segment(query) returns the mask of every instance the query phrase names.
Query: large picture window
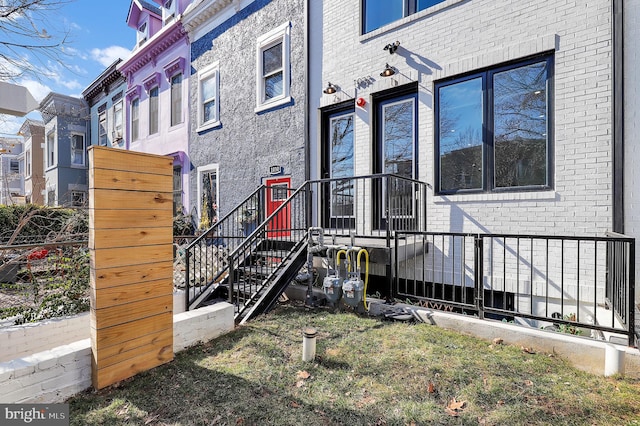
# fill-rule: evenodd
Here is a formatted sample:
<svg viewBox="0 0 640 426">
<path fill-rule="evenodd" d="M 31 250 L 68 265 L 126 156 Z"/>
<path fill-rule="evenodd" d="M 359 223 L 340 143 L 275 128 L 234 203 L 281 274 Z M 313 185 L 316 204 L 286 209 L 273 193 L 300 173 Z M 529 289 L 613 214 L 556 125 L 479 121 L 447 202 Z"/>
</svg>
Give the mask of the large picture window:
<svg viewBox="0 0 640 426">
<path fill-rule="evenodd" d="M 425 9 L 439 3 L 441 3 L 446 0 L 362 0 L 363 34 L 373 31 L 385 25 Z"/>
<path fill-rule="evenodd" d="M 503 67 L 488 70 L 471 75 L 436 83 L 436 116 L 437 190 L 441 193 L 453 193 L 461 191 L 488 191 L 550 188 L 551 184 L 551 145 L 550 129 L 552 57 L 542 57 Z"/>
</svg>

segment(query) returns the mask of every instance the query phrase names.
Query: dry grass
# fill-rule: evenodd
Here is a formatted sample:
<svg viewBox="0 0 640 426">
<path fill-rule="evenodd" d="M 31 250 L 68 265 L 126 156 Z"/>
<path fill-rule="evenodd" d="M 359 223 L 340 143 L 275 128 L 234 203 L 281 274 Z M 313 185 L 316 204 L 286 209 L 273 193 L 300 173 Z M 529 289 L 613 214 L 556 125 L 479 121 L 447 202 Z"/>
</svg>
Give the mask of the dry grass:
<svg viewBox="0 0 640 426">
<path fill-rule="evenodd" d="M 393 323 L 347 313 L 333 314 L 320 309 L 311 311 L 289 306 L 282 307 L 225 336 L 177 354 L 174 361 L 102 391 L 84 393 L 69 400 L 72 425 L 450 425 L 640 425 L 640 382 L 628 379 L 596 377 L 576 370 L 560 359 L 544 354 L 531 354 L 521 349 L 484 341 L 424 324 Z M 318 328 L 317 356 L 314 362 L 301 362 L 302 331 L 307 325 Z"/>
</svg>

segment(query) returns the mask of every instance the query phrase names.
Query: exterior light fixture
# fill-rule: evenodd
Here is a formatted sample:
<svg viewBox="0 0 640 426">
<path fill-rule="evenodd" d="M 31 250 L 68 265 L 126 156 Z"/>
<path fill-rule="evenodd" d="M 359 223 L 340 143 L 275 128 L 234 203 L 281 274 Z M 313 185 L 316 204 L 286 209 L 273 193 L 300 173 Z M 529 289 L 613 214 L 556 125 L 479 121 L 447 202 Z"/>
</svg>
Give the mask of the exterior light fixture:
<svg viewBox="0 0 640 426">
<path fill-rule="evenodd" d="M 328 94 L 332 94 L 336 93 L 337 90 L 336 87 L 331 83 L 329 81 L 327 86 L 323 91 L 323 93 Z"/>
<path fill-rule="evenodd" d="M 380 73 L 380 76 L 384 77 L 388 77 L 393 75 L 395 74 L 395 70 L 391 67 L 390 67 L 388 63 L 385 66 L 384 70 Z"/>
<path fill-rule="evenodd" d="M 388 44 L 383 48 L 383 50 L 389 51 L 390 54 L 394 54 L 399 46 L 401 42 L 397 41 L 396 42 Z"/>
</svg>

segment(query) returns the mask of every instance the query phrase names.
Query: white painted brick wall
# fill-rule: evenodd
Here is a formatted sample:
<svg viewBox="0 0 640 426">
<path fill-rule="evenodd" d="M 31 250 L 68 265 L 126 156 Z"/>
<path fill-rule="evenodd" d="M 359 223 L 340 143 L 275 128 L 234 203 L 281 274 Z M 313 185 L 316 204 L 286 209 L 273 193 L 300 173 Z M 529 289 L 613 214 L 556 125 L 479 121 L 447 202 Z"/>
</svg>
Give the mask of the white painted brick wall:
<svg viewBox="0 0 640 426">
<path fill-rule="evenodd" d="M 0 362 L 6 361 L 26 355 L 36 353 L 52 347 L 64 345 L 70 343 L 90 337 L 89 318 L 89 314 L 85 313 L 73 317 L 59 318 L 16 326 L 0 328 Z"/>
<path fill-rule="evenodd" d="M 640 131 L 640 82 L 637 77 L 637 70 L 640 65 L 640 0 L 624 0 L 624 81 L 624 123 L 625 163 L 624 183 L 625 189 L 624 195 L 625 199 L 625 233 L 640 240 L 640 171 L 637 165 L 640 158 L 640 146 L 638 142 L 638 135 Z M 640 283 L 640 268 L 636 267 L 636 283 Z M 636 290 L 636 301 L 640 300 L 640 294 Z"/>
<path fill-rule="evenodd" d="M 0 363 L 0 403 L 49 403 L 62 402 L 67 398 L 90 387 L 91 383 L 91 339 L 87 338 L 75 342 Z M 207 341 L 233 330 L 234 326 L 233 306 L 227 303 L 220 303 L 192 311 L 174 315 L 174 353 L 198 343 Z"/>
<path fill-rule="evenodd" d="M 412 81 L 419 81 L 418 133 L 419 157 L 419 179 L 434 183 L 433 81 L 549 51 L 555 51 L 554 86 L 553 191 L 521 192 L 497 194 L 452 195 L 444 197 L 429 196 L 429 228 L 433 231 L 599 235 L 611 229 L 612 133 L 612 0 L 448 0 L 435 8 L 435 13 L 424 11 L 363 36 L 359 34 L 360 0 L 328 0 L 323 3 L 322 39 L 321 79 L 313 84 L 324 87 L 329 80 L 346 92 L 333 96 L 319 94 L 312 100 L 318 108 L 352 97 L 368 98 L 373 92 Z M 369 103 L 366 111 L 357 113 L 354 129 L 357 174 L 371 173 L 371 112 Z M 354 80 L 365 75 L 377 80 L 369 88 L 356 90 Z M 398 69 L 396 76 L 382 79 L 379 74 L 386 62 Z M 397 40 L 402 43 L 395 55 L 389 55 L 382 47 Z M 313 139 L 312 153 L 319 153 L 320 138 Z M 315 158 L 312 170 L 318 170 L 319 159 Z"/>
</svg>

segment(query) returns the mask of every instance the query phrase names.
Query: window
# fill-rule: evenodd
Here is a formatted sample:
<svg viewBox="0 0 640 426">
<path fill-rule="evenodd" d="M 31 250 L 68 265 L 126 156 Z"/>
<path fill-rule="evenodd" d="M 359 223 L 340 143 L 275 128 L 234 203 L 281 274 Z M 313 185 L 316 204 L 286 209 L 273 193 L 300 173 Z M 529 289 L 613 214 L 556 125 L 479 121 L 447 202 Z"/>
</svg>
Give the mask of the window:
<svg viewBox="0 0 640 426">
<path fill-rule="evenodd" d="M 198 73 L 199 88 L 198 97 L 198 106 L 199 126 L 198 130 L 204 130 L 219 124 L 218 79 L 219 73 L 218 64 L 214 63 Z"/>
<path fill-rule="evenodd" d="M 137 45 L 140 46 L 148 39 L 148 27 L 147 22 L 143 22 L 143 23 L 139 25 L 137 35 Z"/>
<path fill-rule="evenodd" d="M 29 150 L 28 149 L 25 153 L 25 159 L 26 173 L 26 177 L 30 177 L 32 173 L 32 165 L 31 167 L 32 162 L 31 155 L 31 151 Z"/>
<path fill-rule="evenodd" d="M 47 135 L 46 150 L 47 156 L 46 163 L 47 167 L 53 167 L 55 164 L 55 132 L 51 132 Z"/>
<path fill-rule="evenodd" d="M 551 184 L 550 120 L 549 120 L 552 66 L 552 57 L 543 57 L 486 71 L 436 84 L 437 190 L 442 193 L 452 193 L 460 191 L 489 191 L 513 189 L 532 189 L 549 188 Z"/>
<path fill-rule="evenodd" d="M 182 123 L 182 73 L 179 73 L 171 77 L 171 126 L 173 126 Z"/>
<path fill-rule="evenodd" d="M 258 81 L 257 86 L 257 103 L 256 112 L 282 105 L 291 101 L 290 96 L 290 23 L 288 22 L 268 33 L 258 38 L 257 53 L 257 77 Z"/>
<path fill-rule="evenodd" d="M 113 114 L 114 126 L 112 138 L 112 142 L 115 143 L 123 138 L 123 101 L 118 101 L 120 102 L 115 103 L 113 107 Z M 133 108 L 133 102 L 132 105 Z"/>
<path fill-rule="evenodd" d="M 85 152 L 84 135 L 78 134 L 72 134 L 71 139 L 71 166 L 85 166 Z"/>
<path fill-rule="evenodd" d="M 138 140 L 139 136 L 139 98 L 131 100 L 131 137 L 132 141 Z"/>
<path fill-rule="evenodd" d="M 179 165 L 173 167 L 173 214 L 174 216 L 182 212 L 182 167 Z"/>
<path fill-rule="evenodd" d="M 177 1 L 173 0 L 168 0 L 164 1 L 162 12 L 163 24 L 166 25 L 171 22 L 172 22 L 175 17 L 176 11 L 176 5 Z"/>
<path fill-rule="evenodd" d="M 218 221 L 218 201 L 219 197 L 218 188 L 218 165 L 209 165 L 203 166 L 197 168 L 198 182 L 198 192 L 200 220 L 199 225 L 199 229 L 207 229 Z"/>
<path fill-rule="evenodd" d="M 19 174 L 20 170 L 20 164 L 18 160 L 13 160 L 13 159 L 9 161 L 9 170 L 11 174 Z"/>
<path fill-rule="evenodd" d="M 363 11 L 362 16 L 363 28 L 362 30 L 363 34 L 370 32 L 390 23 L 420 11 L 421 11 L 446 0 L 362 0 L 362 5 Z"/>
<path fill-rule="evenodd" d="M 101 146 L 107 146 L 108 141 L 107 130 L 108 129 L 107 124 L 107 117 L 106 104 L 104 104 L 98 108 L 98 144 Z"/>
<path fill-rule="evenodd" d="M 72 191 L 71 194 L 71 205 L 74 207 L 84 207 L 86 202 L 86 194 L 85 192 L 77 191 Z"/>
<path fill-rule="evenodd" d="M 158 105 L 158 94 L 159 90 L 157 86 L 149 90 L 149 133 L 150 135 L 154 134 L 158 132 L 158 116 L 159 110 Z"/>
</svg>

